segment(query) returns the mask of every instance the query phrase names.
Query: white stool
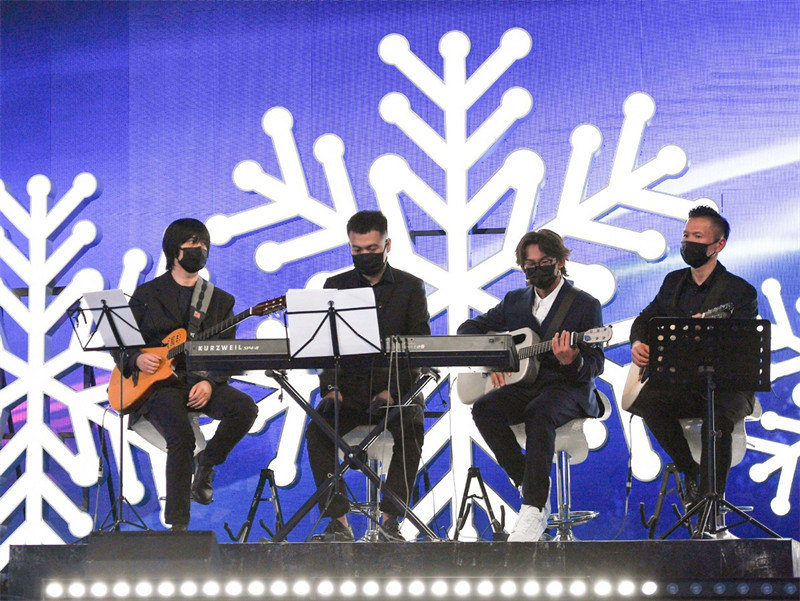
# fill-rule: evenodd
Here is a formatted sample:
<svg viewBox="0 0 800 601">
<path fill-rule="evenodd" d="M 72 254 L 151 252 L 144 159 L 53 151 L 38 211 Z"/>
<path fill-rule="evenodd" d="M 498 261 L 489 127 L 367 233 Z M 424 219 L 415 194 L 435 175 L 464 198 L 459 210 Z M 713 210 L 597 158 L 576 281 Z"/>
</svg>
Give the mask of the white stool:
<svg viewBox="0 0 800 601">
<path fill-rule="evenodd" d="M 143 417 L 141 417 L 129 428 L 145 440 L 163 452 L 167 452 L 167 446 L 166 441 L 151 422 Z M 199 424 L 199 413 L 195 411 L 190 411 L 188 415 L 195 438 L 194 456 L 198 455 L 206 446 L 206 441 Z"/>
<path fill-rule="evenodd" d="M 577 418 L 556 429 L 554 462 L 556 467 L 558 513 L 549 517 L 548 526 L 557 528 L 557 533 L 552 541 L 571 541 L 576 540 L 572 532 L 572 527 L 590 521 L 599 514 L 595 511 L 571 511 L 571 498 L 570 465 L 578 464 L 586 460 L 589 449 L 584 427 L 585 422 L 594 419 L 604 422 L 611 414 L 611 405 L 607 397 L 599 391 L 595 390 L 596 396 L 601 413 L 597 418 Z M 526 443 L 525 424 L 516 424 L 511 427 L 520 445 L 525 449 Z"/>
<path fill-rule="evenodd" d="M 366 514 L 369 520 L 368 528 L 360 541 L 365 542 L 377 542 L 378 538 L 381 513 L 379 507 L 378 493 L 377 486 L 370 480 L 366 478 L 366 500 L 362 503 L 355 502 L 351 503 L 351 509 Z M 367 460 L 368 466 L 381 477 L 385 477 L 392 454 L 394 442 L 392 434 L 385 429 L 366 449 Z M 357 446 L 370 432 L 374 427 L 374 423 L 372 426 L 366 425 L 358 426 L 343 436 L 344 441 L 351 446 Z"/>
</svg>

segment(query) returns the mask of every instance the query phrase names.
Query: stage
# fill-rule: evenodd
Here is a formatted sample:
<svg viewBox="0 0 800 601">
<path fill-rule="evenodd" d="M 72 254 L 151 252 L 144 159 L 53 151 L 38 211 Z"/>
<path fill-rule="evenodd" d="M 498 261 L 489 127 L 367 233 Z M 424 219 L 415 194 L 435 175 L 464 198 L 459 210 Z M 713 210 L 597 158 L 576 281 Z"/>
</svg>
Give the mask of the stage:
<svg viewBox="0 0 800 601">
<path fill-rule="evenodd" d="M 634 598 L 797 599 L 800 570 L 800 542 L 790 539 L 551 542 L 527 543 L 418 542 L 414 543 L 279 543 L 217 544 L 213 532 L 95 534 L 84 543 L 64 546 L 13 546 L 8 571 L 9 599 L 142 598 L 191 597 L 227 599 L 237 597 L 337 598 L 438 597 L 532 598 L 537 597 Z"/>
</svg>

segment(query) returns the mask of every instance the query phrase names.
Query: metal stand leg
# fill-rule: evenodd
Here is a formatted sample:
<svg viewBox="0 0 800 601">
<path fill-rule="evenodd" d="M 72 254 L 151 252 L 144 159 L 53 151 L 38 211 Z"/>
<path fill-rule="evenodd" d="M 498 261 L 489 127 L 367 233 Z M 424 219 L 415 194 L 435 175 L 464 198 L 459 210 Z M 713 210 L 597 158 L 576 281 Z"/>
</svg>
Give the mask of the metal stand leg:
<svg viewBox="0 0 800 601">
<path fill-rule="evenodd" d="M 504 531 L 505 521 L 505 508 L 501 506 L 501 519 L 498 521 L 495 517 L 479 468 L 475 467 L 470 467 L 468 472 L 455 529 L 453 540 L 458 541 L 460 532 L 463 528 L 470 513 L 472 505 L 475 500 L 484 500 L 486 510 L 493 532 L 492 540 L 497 541 L 503 541 L 507 540 L 508 536 Z M 476 480 L 480 489 L 480 494 L 469 494 L 473 478 Z"/>
<path fill-rule="evenodd" d="M 262 501 L 272 501 L 276 517 L 276 530 L 283 527 L 283 522 L 278 493 L 274 478 L 274 471 L 264 467 L 261 471 L 246 519 L 235 536 L 226 521 L 224 524 L 224 528 L 232 541 L 242 543 L 247 542 L 249 537 L 258 507 Z M 264 486 L 269 483 L 271 497 L 263 497 Z M 274 536 L 272 532 L 266 525 L 263 520 L 259 520 L 260 524 L 270 536 Z"/>
<path fill-rule="evenodd" d="M 551 540 L 555 542 L 572 541 L 577 540 L 572 533 L 572 527 L 589 521 L 599 514 L 595 511 L 571 511 L 571 495 L 569 454 L 565 451 L 559 451 L 557 455 L 556 471 L 558 512 L 557 518 L 550 520 L 549 525 L 557 528 L 557 535 Z"/>
</svg>

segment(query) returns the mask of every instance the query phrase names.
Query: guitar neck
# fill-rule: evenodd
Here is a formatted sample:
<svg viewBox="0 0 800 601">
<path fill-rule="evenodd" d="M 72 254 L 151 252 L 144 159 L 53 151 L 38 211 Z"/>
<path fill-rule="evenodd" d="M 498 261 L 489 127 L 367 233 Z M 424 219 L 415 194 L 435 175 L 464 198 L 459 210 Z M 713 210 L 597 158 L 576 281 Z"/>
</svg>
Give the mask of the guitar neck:
<svg viewBox="0 0 800 601">
<path fill-rule="evenodd" d="M 534 344 L 519 350 L 518 355 L 521 360 L 546 353 L 552 351 L 552 339 Z"/>
<path fill-rule="evenodd" d="M 244 311 L 229 318 L 209 328 L 198 333 L 193 340 L 198 341 L 207 340 L 237 324 L 248 317 L 252 314 L 252 308 L 249 308 Z M 167 357 L 171 359 L 176 357 L 185 351 L 185 343 L 181 343 L 169 351 Z"/>
</svg>

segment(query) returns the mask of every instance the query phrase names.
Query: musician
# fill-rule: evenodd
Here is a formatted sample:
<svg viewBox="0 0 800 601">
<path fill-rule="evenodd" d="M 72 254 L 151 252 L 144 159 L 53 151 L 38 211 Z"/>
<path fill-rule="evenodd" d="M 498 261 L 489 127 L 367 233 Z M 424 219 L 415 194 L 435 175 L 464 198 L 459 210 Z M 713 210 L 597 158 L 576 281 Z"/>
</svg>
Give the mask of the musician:
<svg viewBox="0 0 800 601">
<path fill-rule="evenodd" d="M 386 217 L 378 211 L 360 211 L 352 216 L 346 226 L 354 268 L 326 280 L 324 288 L 343 289 L 371 287 L 375 294 L 381 339 L 393 335 L 430 335 L 430 329 L 425 288 L 421 279 L 391 266 L 388 261 L 391 245 Z M 334 424 L 334 403 L 339 401 L 339 434 L 343 435 L 359 425 L 380 423 L 384 418 L 387 405 L 397 403 L 409 390 L 419 375 L 419 370 L 400 366 L 399 374 L 384 368 L 339 370 L 336 392 L 333 370 L 324 370 L 320 376 L 320 393 L 323 397 L 317 409 L 330 424 Z M 424 436 L 423 399 L 417 398 L 414 403 L 402 409 L 401 418 L 389 423 L 388 428 L 395 440 L 385 486 L 407 503 L 417 474 Z M 317 487 L 335 471 L 334 442 L 312 421 L 306 428 L 306 439 L 309 461 Z M 346 517 L 350 505 L 344 494 L 336 493 L 322 497 L 319 504 L 324 516 L 332 518 L 318 541 L 353 541 L 353 534 Z M 381 501 L 382 520 L 381 539 L 387 541 L 402 541 L 398 520 L 403 514 L 403 509 L 384 497 Z"/>
<path fill-rule="evenodd" d="M 190 519 L 190 498 L 202 504 L 213 502 L 213 484 L 214 466 L 223 463 L 230 452 L 249 430 L 257 416 L 257 408 L 252 398 L 229 385 L 226 377 L 187 372 L 179 365 L 176 379 L 155 390 L 138 411 L 138 415 L 146 418 L 164 438 L 167 446 L 165 520 L 174 532 L 187 530 Z M 203 223 L 195 219 L 183 218 L 171 223 L 164 233 L 162 247 L 167 260 L 165 273 L 137 287 L 132 297 L 131 306 L 146 343 L 155 346 L 172 331 L 189 326 L 191 301 L 200 270 L 205 266 L 210 242 L 209 232 Z M 216 433 L 196 459 L 196 468 L 192 477 L 195 438 L 188 415 L 193 411 L 198 411 L 220 421 Z M 214 286 L 208 309 L 199 321 L 199 330 L 213 326 L 233 315 L 234 297 Z M 148 374 L 154 374 L 160 364 L 160 358 L 152 353 L 133 351 L 125 359 L 125 376 L 129 377 L 139 370 Z M 235 338 L 235 327 L 216 337 Z"/>
<path fill-rule="evenodd" d="M 756 318 L 758 311 L 756 290 L 743 279 L 728 272 L 718 259 L 719 253 L 725 248 L 730 231 L 729 222 L 711 207 L 699 206 L 690 210 L 683 234 L 681 256 L 689 267 L 667 274 L 656 297 L 640 314 L 633 323 L 630 334 L 633 364 L 645 368 L 649 362 L 649 348 L 646 342 L 649 319 L 656 317 L 689 317 L 729 302 L 733 303 L 733 318 Z M 706 449 L 707 427 L 702 428 L 703 443 L 700 467 L 693 459 L 678 418 L 702 417 L 706 415 L 705 386 L 692 391 L 657 391 L 646 382 L 629 411 L 641 417 L 682 474 L 684 483 L 684 505 L 689 507 L 699 500 L 700 494 L 709 492 Z M 715 395 L 715 425 L 721 433 L 716 450 L 717 492 L 723 493 L 731 461 L 732 433 L 735 423 L 752 412 L 755 400 L 754 393 L 717 391 Z"/>
<path fill-rule="evenodd" d="M 568 333 L 588 330 L 602 325 L 601 305 L 597 299 L 573 286 L 566 279 L 565 263 L 570 253 L 558 233 L 543 229 L 524 234 L 516 249 L 516 262 L 525 274 L 528 287 L 510 291 L 499 304 L 483 315 L 465 321 L 458 329 L 459 334 L 512 331 L 526 326 L 541 336 L 552 330 L 552 353 L 542 357 L 539 373 L 533 383 L 518 382 L 506 385 L 504 373 L 491 373 L 494 389 L 476 401 L 471 410 L 475 424 L 509 478 L 521 490 L 522 503 L 518 519 L 509 536 L 509 541 L 538 541 L 545 530 L 550 511 L 549 494 L 549 474 L 554 453 L 556 429 L 575 418 L 600 415 L 594 392 L 594 379 L 603 371 L 604 355 L 600 348 L 571 348 Z M 510 426 L 524 422 L 526 429 L 526 448 L 523 454 Z"/>
</svg>

